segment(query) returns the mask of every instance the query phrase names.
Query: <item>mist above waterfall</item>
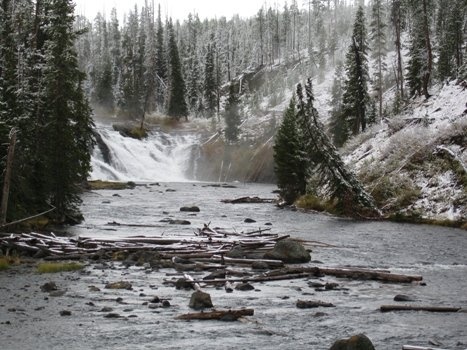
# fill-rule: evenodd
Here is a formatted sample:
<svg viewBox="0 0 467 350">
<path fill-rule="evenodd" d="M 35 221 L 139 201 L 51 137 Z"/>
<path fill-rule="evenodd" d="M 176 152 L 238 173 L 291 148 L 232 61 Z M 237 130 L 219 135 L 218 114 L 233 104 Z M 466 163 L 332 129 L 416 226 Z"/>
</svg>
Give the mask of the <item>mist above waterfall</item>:
<svg viewBox="0 0 467 350">
<path fill-rule="evenodd" d="M 152 131 L 146 140 L 138 140 L 123 136 L 109 126 L 97 125 L 96 130 L 98 141 L 92 156 L 92 171 L 89 179 L 95 180 L 126 181 L 161 181 L 182 182 L 192 180 L 188 174 L 193 147 L 197 144 L 197 136 L 192 133 L 168 133 L 160 131 Z"/>
</svg>

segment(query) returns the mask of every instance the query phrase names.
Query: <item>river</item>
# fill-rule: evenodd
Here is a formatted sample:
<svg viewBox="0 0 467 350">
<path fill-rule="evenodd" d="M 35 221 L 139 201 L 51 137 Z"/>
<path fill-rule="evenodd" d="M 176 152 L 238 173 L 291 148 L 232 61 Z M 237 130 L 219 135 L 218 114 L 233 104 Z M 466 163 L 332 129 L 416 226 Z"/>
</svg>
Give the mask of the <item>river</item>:
<svg viewBox="0 0 467 350">
<path fill-rule="evenodd" d="M 305 281 L 273 282 L 257 285 L 261 291 L 242 295 L 213 291 L 213 298 L 220 298 L 220 307 L 254 306 L 256 314 L 250 322 L 229 324 L 213 322 L 198 323 L 194 322 L 177 324 L 158 318 L 158 340 L 168 348 L 198 347 L 203 348 L 230 348 L 267 349 L 273 346 L 282 349 L 327 349 L 335 339 L 362 332 L 368 335 L 379 349 L 400 349 L 404 344 L 429 345 L 430 341 L 449 349 L 467 349 L 467 313 L 448 314 L 419 312 L 399 312 L 381 313 L 378 307 L 384 304 L 394 304 L 393 297 L 397 294 L 406 294 L 417 300 L 414 304 L 467 307 L 467 236 L 465 231 L 441 227 L 380 222 L 360 222 L 332 217 L 327 215 L 280 209 L 273 204 L 225 204 L 220 201 L 249 195 L 264 198 L 275 198 L 273 185 L 235 183 L 232 188 L 212 187 L 208 184 L 196 182 L 179 183 L 144 183 L 131 190 L 117 191 L 98 191 L 85 194 L 82 209 L 87 221 L 73 229 L 75 235 L 108 237 L 137 235 L 192 236 L 195 229 L 206 223 L 210 225 L 240 232 L 263 228 L 271 228 L 272 232 L 326 243 L 335 247 L 317 248 L 312 252 L 312 260 L 322 266 L 354 266 L 378 269 L 388 269 L 393 272 L 423 275 L 424 285 L 383 284 L 378 282 L 337 280 L 348 291 L 315 292 Z M 323 310 L 325 315 L 295 308 L 294 302 L 299 298 L 324 300 L 336 304 L 335 308 Z M 181 226 L 160 222 L 167 218 L 188 220 L 192 224 Z M 195 214 L 180 212 L 179 207 L 188 205 L 198 205 L 201 211 Z M 141 330 L 138 323 L 125 331 Z M 136 348 L 141 339 L 131 336 Z M 254 219 L 256 223 L 243 223 L 246 218 Z M 336 281 L 332 278 L 324 278 L 321 282 Z M 147 225 L 152 227 L 139 227 L 135 225 Z"/>
<path fill-rule="evenodd" d="M 388 270 L 392 272 L 423 276 L 423 284 L 394 284 L 371 281 L 354 281 L 329 277 L 257 283 L 253 291 L 226 293 L 223 289 L 207 288 L 216 308 L 254 308 L 254 315 L 240 322 L 190 322 L 175 320 L 176 316 L 190 311 L 188 302 L 191 292 L 176 289 L 163 281 L 176 277 L 173 269 L 151 269 L 144 266 L 127 268 L 118 262 L 89 264 L 83 271 L 44 277 L 28 270 L 0 274 L 0 289 L 5 297 L 0 303 L 0 336 L 2 349 L 255 349 L 302 349 L 327 350 L 337 339 L 364 332 L 373 342 L 377 350 L 400 349 L 405 344 L 460 350 L 467 349 L 467 313 L 390 312 L 381 314 L 379 307 L 385 304 L 394 304 L 393 297 L 399 293 L 413 297 L 415 305 L 429 305 L 467 307 L 467 235 L 465 231 L 441 227 L 380 222 L 359 222 L 320 214 L 281 209 L 272 204 L 225 204 L 220 200 L 249 196 L 275 199 L 275 185 L 234 183 L 226 186 L 189 180 L 190 148 L 199 141 L 189 135 L 165 136 L 160 133 L 152 135 L 149 140 L 139 142 L 122 137 L 108 128 L 102 128 L 100 133 L 109 150 L 106 157 L 97 148 L 93 158 L 93 177 L 111 180 L 136 180 L 136 188 L 118 191 L 102 190 L 83 193 L 81 208 L 86 221 L 69 229 L 71 235 L 86 237 L 168 236 L 192 237 L 195 230 L 206 224 L 237 232 L 268 228 L 274 233 L 326 243 L 329 247 L 315 247 L 310 266 L 339 267 L 349 266 Z M 60 297 L 45 297 L 38 287 L 47 280 L 54 280 L 66 293 Z M 336 307 L 304 310 L 294 306 L 298 299 L 331 302 Z M 104 288 L 106 283 L 120 280 L 131 281 L 133 290 L 112 291 Z M 150 299 L 156 295 L 170 301 L 170 308 L 151 308 Z M 341 289 L 321 292 L 314 289 L 315 283 L 338 283 Z M 200 208 L 200 213 L 181 212 L 180 207 L 194 205 Z M 170 225 L 166 219 L 188 220 L 190 225 Z M 102 317 L 109 309 L 122 316 L 114 319 Z M 64 309 L 71 311 L 71 317 L 59 317 L 58 312 Z M 255 223 L 245 223 L 246 218 L 254 219 Z"/>
</svg>

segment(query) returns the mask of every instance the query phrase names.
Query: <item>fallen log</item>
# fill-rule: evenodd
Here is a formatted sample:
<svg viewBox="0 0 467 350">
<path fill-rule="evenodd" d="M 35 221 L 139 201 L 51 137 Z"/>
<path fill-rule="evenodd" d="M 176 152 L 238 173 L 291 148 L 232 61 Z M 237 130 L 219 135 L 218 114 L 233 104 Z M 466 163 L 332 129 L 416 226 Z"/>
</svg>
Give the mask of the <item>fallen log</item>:
<svg viewBox="0 0 467 350">
<path fill-rule="evenodd" d="M 400 311 L 419 311 L 436 312 L 453 313 L 458 312 L 463 309 L 460 307 L 455 307 L 433 306 L 429 306 L 407 305 L 383 305 L 379 308 L 381 312 Z"/>
<path fill-rule="evenodd" d="M 198 283 L 211 284 L 215 284 L 228 282 L 232 283 L 237 282 L 260 282 L 273 281 L 293 279 L 298 279 L 310 277 L 312 275 L 309 273 L 300 273 L 298 274 L 291 274 L 272 276 L 261 276 L 253 277 L 239 278 L 221 279 L 199 280 L 195 280 L 192 282 Z"/>
<path fill-rule="evenodd" d="M 176 319 L 183 320 L 211 320 L 232 321 L 236 320 L 239 318 L 245 316 L 250 316 L 254 315 L 254 309 L 239 309 L 237 310 L 216 310 L 208 312 L 203 312 L 183 314 L 176 317 Z"/>
<path fill-rule="evenodd" d="M 323 268 L 322 268 L 319 268 L 319 270 L 322 274 L 345 278 L 361 280 L 376 280 L 385 282 L 400 283 L 411 283 L 415 281 L 421 281 L 424 277 L 415 275 L 415 276 L 408 275 L 394 274 L 386 272 L 382 272 L 369 270 L 358 269 L 354 270 L 350 269 Z"/>
<path fill-rule="evenodd" d="M 294 274 L 299 273 L 308 273 L 316 275 L 314 276 L 329 275 L 344 278 L 359 280 L 375 280 L 384 282 L 401 283 L 410 283 L 416 281 L 421 281 L 424 277 L 415 275 L 415 276 L 408 275 L 394 274 L 388 272 L 384 272 L 376 270 L 369 270 L 358 268 L 353 269 L 349 268 L 335 268 L 313 267 L 301 267 L 282 270 L 277 270 L 272 272 L 272 274 L 285 274 L 290 273 Z"/>
</svg>

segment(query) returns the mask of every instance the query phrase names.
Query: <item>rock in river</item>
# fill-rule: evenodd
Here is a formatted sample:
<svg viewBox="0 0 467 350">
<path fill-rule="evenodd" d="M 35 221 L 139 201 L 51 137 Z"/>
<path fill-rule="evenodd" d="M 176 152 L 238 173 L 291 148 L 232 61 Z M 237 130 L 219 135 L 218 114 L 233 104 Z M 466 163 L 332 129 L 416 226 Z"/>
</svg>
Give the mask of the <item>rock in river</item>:
<svg viewBox="0 0 467 350">
<path fill-rule="evenodd" d="M 211 299 L 210 294 L 200 291 L 195 291 L 192 295 L 189 303 L 189 307 L 193 309 L 199 310 L 201 309 L 214 307 L 213 306 Z"/>
<path fill-rule="evenodd" d="M 407 295 L 399 294 L 394 297 L 394 301 L 401 302 L 411 302 L 416 300 L 412 297 Z"/>
<path fill-rule="evenodd" d="M 119 281 L 117 282 L 109 283 L 105 285 L 105 288 L 108 289 L 122 289 L 131 290 L 132 288 L 132 287 L 131 283 L 124 281 Z"/>
<path fill-rule="evenodd" d="M 370 339 L 366 335 L 362 334 L 358 334 L 346 339 L 337 340 L 332 346 L 329 350 L 375 350 L 375 349 Z"/>
<path fill-rule="evenodd" d="M 280 260 L 286 263 L 305 263 L 310 261 L 311 259 L 310 253 L 306 250 L 302 244 L 294 240 L 290 239 L 286 239 L 277 242 L 274 247 L 272 251 L 265 254 L 264 258 L 267 259 Z"/>
<path fill-rule="evenodd" d="M 48 282 L 41 286 L 40 288 L 42 292 L 50 292 L 58 290 L 58 288 L 55 282 L 51 281 L 52 282 Z"/>
<path fill-rule="evenodd" d="M 182 212 L 200 212 L 200 208 L 196 206 L 183 206 L 185 207 L 181 207 L 180 210 Z"/>
</svg>

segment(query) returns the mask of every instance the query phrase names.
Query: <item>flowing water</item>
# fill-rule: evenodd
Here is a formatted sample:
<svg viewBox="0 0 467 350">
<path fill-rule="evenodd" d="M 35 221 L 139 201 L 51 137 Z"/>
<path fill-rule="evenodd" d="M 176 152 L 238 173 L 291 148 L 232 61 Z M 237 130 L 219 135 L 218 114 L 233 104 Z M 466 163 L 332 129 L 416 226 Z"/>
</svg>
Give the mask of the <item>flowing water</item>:
<svg viewBox="0 0 467 350">
<path fill-rule="evenodd" d="M 187 135 L 167 140 L 168 148 L 160 150 L 161 137 L 140 143 L 121 137 L 106 129 L 102 134 L 112 151 L 113 163 L 105 166 L 97 151 L 94 157 L 94 175 L 111 179 L 128 179 L 140 181 L 136 188 L 120 191 L 95 191 L 84 194 L 82 208 L 86 221 L 72 229 L 72 234 L 90 237 L 122 237 L 138 235 L 155 236 L 193 236 L 195 230 L 206 223 L 232 231 L 247 231 L 270 227 L 272 232 L 327 243 L 331 247 L 313 249 L 311 265 L 344 267 L 351 266 L 389 270 L 393 272 L 423 276 L 425 285 L 380 283 L 375 281 L 353 281 L 326 277 L 314 279 L 256 283 L 254 291 L 226 293 L 223 289 L 208 288 L 214 304 L 217 308 L 250 307 L 255 309 L 255 315 L 242 322 L 188 322 L 175 320 L 175 316 L 190 311 L 187 305 L 190 293 L 163 284 L 163 280 L 171 278 L 172 270 L 149 271 L 143 267 L 126 269 L 117 264 L 105 269 L 98 267 L 79 276 L 80 282 L 73 280 L 67 282 L 74 298 L 67 306 L 82 317 L 78 321 L 56 320 L 52 325 L 52 330 L 45 330 L 41 321 L 3 339 L 10 341 L 21 339 L 26 331 L 40 339 L 48 335 L 48 348 L 60 349 L 60 343 L 74 349 L 294 349 L 328 349 L 336 339 L 363 332 L 374 342 L 376 349 L 401 349 L 404 344 L 430 346 L 430 342 L 446 349 L 467 349 L 467 313 L 380 312 L 379 307 L 384 304 L 394 304 L 393 297 L 398 294 L 408 295 L 417 300 L 412 304 L 467 307 L 467 235 L 465 231 L 440 227 L 379 222 L 359 222 L 332 217 L 327 215 L 280 209 L 273 204 L 223 204 L 220 200 L 249 196 L 273 198 L 274 185 L 234 183 L 232 187 L 214 187 L 207 183 L 187 181 L 185 165 L 190 162 L 187 150 L 197 139 Z M 119 292 L 126 305 L 115 304 L 115 296 L 106 292 L 90 292 L 81 284 L 102 286 L 108 280 L 124 279 L 132 281 L 135 290 Z M 142 305 L 143 295 L 170 298 L 171 308 L 151 310 Z M 306 310 L 295 308 L 297 299 L 332 302 L 337 307 Z M 97 309 L 109 305 L 119 312 L 130 316 L 124 319 L 104 319 Z M 317 282 L 338 282 L 344 290 L 316 291 L 310 283 Z M 179 207 L 193 204 L 200 207 L 199 214 L 180 212 Z M 168 218 L 188 220 L 190 225 L 173 225 L 160 221 Z M 83 306 L 86 298 L 91 298 L 96 307 Z M 244 223 L 245 218 L 255 219 L 255 223 Z"/>
<path fill-rule="evenodd" d="M 134 160 L 151 169 L 129 173 L 128 178 L 149 181 L 131 190 L 91 192 L 85 195 L 83 207 L 86 223 L 74 229 L 77 235 L 97 237 L 140 235 L 192 236 L 195 229 L 206 223 L 229 230 L 246 231 L 261 228 L 271 228 L 272 232 L 326 243 L 335 247 L 314 249 L 312 259 L 326 266 L 356 266 L 379 269 L 388 269 L 394 272 L 423 275 L 426 285 L 402 285 L 363 281 L 338 281 L 350 290 L 322 293 L 316 292 L 304 281 L 273 282 L 259 286 L 262 292 L 254 292 L 240 299 L 219 292 L 223 307 L 255 305 L 256 313 L 254 324 L 219 324 L 215 322 L 200 325 L 196 323 L 183 324 L 175 330 L 169 328 L 164 344 L 175 348 L 196 345 L 202 348 L 244 348 L 265 349 L 273 347 L 288 349 L 327 349 L 335 338 L 363 332 L 376 342 L 378 349 L 400 349 L 401 345 L 410 343 L 429 346 L 429 340 L 452 349 L 467 349 L 467 313 L 441 314 L 419 312 L 379 313 L 379 305 L 395 303 L 391 300 L 397 294 L 407 294 L 416 299 L 418 304 L 431 305 L 451 305 L 467 308 L 467 235 L 465 231 L 432 226 L 401 224 L 385 222 L 359 222 L 331 217 L 326 215 L 305 213 L 278 208 L 273 204 L 223 204 L 220 200 L 249 196 L 258 196 L 262 198 L 275 198 L 273 185 L 235 183 L 233 187 L 215 187 L 199 182 L 178 182 L 186 178 L 190 147 L 197 141 L 192 136 L 186 135 L 170 139 L 170 145 L 164 156 L 154 157 L 162 161 L 148 165 L 147 152 L 151 147 L 143 143 L 145 150 L 137 149 L 138 158 Z M 286 299 L 293 290 L 298 298 L 319 299 L 335 303 L 337 307 L 326 311 L 324 316 L 294 308 L 294 297 Z M 118 139 L 111 148 L 115 150 L 120 147 L 134 154 L 132 145 L 125 145 L 129 140 Z M 192 225 L 176 226 L 161 222 L 168 218 L 188 220 Z M 193 204 L 200 207 L 200 213 L 194 214 L 180 212 L 179 207 Z M 115 157 L 127 162 L 130 157 L 116 153 Z M 257 221 L 252 224 L 243 223 L 246 217 Z M 139 226 L 114 226 L 114 222 Z"/>
</svg>

